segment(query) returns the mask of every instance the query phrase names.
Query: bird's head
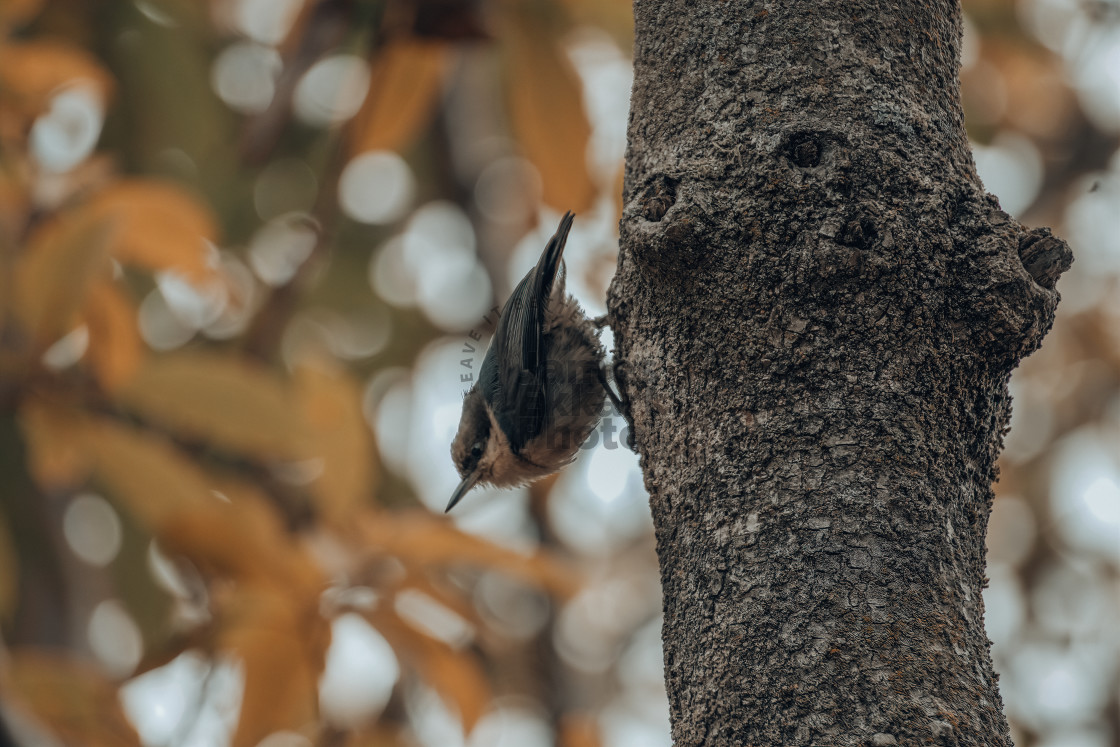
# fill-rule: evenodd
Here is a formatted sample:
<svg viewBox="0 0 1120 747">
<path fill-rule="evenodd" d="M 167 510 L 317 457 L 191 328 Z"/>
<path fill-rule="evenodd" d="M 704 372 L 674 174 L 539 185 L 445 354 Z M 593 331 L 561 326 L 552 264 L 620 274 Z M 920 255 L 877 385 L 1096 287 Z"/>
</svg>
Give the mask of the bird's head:
<svg viewBox="0 0 1120 747">
<path fill-rule="evenodd" d="M 493 449 L 488 448 L 491 437 L 492 424 L 481 390 L 476 386 L 469 391 L 464 400 L 462 415 L 458 431 L 451 445 L 452 458 L 462 480 L 453 494 L 445 511 L 450 511 L 475 484 L 485 480 L 493 465 L 494 458 Z"/>
</svg>

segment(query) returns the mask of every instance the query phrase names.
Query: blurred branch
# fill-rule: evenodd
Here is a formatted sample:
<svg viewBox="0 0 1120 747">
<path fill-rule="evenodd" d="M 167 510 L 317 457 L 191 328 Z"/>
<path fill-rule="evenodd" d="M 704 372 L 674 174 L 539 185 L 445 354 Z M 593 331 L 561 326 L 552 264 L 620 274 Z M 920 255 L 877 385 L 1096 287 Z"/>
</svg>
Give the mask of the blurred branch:
<svg viewBox="0 0 1120 747">
<path fill-rule="evenodd" d="M 70 612 L 68 584 L 60 553 L 67 550 L 47 500 L 30 479 L 26 469 L 26 451 L 15 419 L 9 415 L 0 418 L 0 473 L 4 480 L 4 488 L 0 496 L 0 508 L 10 524 L 20 561 L 17 605 L 14 618 L 5 629 L 5 642 L 16 645 L 63 646 L 70 644 Z"/>
<path fill-rule="evenodd" d="M 243 162 L 249 165 L 260 165 L 272 154 L 291 117 L 293 95 L 299 80 L 326 53 L 340 44 L 348 32 L 353 14 L 353 0 L 319 0 L 303 27 L 296 25 L 294 30 L 300 34 L 298 47 L 285 64 L 276 85 L 276 90 L 269 105 L 265 111 L 248 119 L 243 130 L 240 147 Z"/>
</svg>

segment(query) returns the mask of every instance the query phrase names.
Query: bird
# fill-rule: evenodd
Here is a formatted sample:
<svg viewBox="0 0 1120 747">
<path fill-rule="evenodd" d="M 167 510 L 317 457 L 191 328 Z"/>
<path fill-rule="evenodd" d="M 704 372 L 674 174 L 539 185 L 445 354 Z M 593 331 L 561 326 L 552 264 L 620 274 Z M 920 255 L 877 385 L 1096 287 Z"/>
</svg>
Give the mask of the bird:
<svg viewBox="0 0 1120 747">
<path fill-rule="evenodd" d="M 535 266 L 521 280 L 505 304 L 474 384 L 465 395 L 459 427 L 451 445 L 452 459 L 462 480 L 452 495 L 445 512 L 449 511 L 477 484 L 503 488 L 522 486 L 557 471 L 574 459 L 577 452 L 599 422 L 607 396 L 622 413 L 622 403 L 607 383 L 604 351 L 599 340 L 596 325 L 565 290 L 563 253 L 575 214 L 566 212 Z"/>
</svg>

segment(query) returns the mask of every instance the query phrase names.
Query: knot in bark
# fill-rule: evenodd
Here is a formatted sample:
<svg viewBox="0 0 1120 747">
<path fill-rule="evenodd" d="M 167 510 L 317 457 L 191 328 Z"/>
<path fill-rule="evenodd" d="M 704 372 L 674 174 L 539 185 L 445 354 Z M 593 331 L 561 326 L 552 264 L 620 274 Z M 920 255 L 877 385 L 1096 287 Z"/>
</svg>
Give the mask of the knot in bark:
<svg viewBox="0 0 1120 747">
<path fill-rule="evenodd" d="M 645 189 L 640 199 L 641 214 L 647 221 L 659 223 L 675 202 L 678 179 L 665 175 L 657 175 Z"/>
<path fill-rule="evenodd" d="M 837 239 L 840 243 L 846 246 L 862 249 L 869 249 L 875 242 L 878 236 L 878 231 L 873 220 L 865 216 L 847 222 Z"/>
<path fill-rule="evenodd" d="M 1059 277 L 1072 266 L 1073 258 L 1072 251 L 1065 241 L 1052 235 L 1050 228 L 1043 227 L 1030 230 L 1020 240 L 1018 251 L 1024 267 L 1034 280 L 1041 286 L 1047 289 L 1053 289 Z"/>
<path fill-rule="evenodd" d="M 793 135 L 790 139 L 788 146 L 787 154 L 791 162 L 802 168 L 811 168 L 820 164 L 822 152 L 822 146 L 816 134 L 804 132 Z"/>
</svg>

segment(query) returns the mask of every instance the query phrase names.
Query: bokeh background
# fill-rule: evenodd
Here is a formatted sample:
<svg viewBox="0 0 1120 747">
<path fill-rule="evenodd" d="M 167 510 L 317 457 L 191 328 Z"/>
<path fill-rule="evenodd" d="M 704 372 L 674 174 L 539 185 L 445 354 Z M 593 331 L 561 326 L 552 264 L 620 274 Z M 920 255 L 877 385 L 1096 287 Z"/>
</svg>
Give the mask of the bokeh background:
<svg viewBox="0 0 1120 747">
<path fill-rule="evenodd" d="M 0 742 L 20 745 L 562 747 L 670 745 L 661 669 L 660 596 L 646 493 L 617 415 L 609 415 L 570 469 L 527 490 L 472 493 L 448 519 L 440 513 L 457 480 L 447 449 L 500 302 L 535 259 L 564 209 L 579 213 L 567 249 L 568 286 L 591 315 L 601 314 L 615 260 L 630 74 L 631 6 L 619 0 L 0 0 L 0 634 Z M 979 174 L 1009 213 L 1068 238 L 1076 255 L 1053 333 L 1013 377 L 1014 408 L 989 535 L 988 632 L 1016 745 L 1109 747 L 1120 745 L 1120 9 L 1116 0 L 967 0 L 961 84 Z"/>
</svg>

